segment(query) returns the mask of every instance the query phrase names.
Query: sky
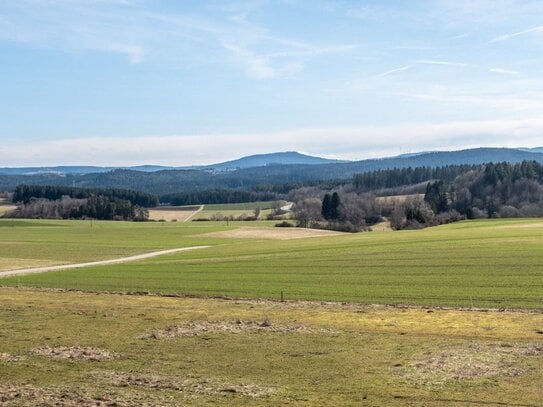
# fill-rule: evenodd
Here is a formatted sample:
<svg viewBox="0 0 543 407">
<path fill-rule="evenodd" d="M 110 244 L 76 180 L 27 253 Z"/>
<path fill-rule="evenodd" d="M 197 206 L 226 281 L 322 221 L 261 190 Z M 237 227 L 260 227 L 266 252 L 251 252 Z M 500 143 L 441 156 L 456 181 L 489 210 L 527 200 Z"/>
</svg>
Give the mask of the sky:
<svg viewBox="0 0 543 407">
<path fill-rule="evenodd" d="M 371 1 L 339 0 L 222 0 L 4 0 L 0 4 L 0 167 L 82 164 L 97 165 L 128 165 L 151 164 L 176 165 L 208 164 L 251 154 L 292 150 L 332 158 L 355 159 L 390 156 L 408 152 L 470 148 L 478 146 L 511 147 L 543 146 L 543 1 L 537 0 L 377 0 Z"/>
</svg>

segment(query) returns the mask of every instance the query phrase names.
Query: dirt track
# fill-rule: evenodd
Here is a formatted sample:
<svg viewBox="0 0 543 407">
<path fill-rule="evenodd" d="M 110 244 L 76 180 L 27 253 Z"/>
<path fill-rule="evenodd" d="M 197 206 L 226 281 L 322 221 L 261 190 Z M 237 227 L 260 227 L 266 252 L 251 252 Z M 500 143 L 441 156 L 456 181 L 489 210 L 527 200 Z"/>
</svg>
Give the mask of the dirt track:
<svg viewBox="0 0 543 407">
<path fill-rule="evenodd" d="M 201 249 L 211 247 L 209 246 L 194 246 L 192 247 L 188 247 L 165 250 L 148 253 L 132 256 L 120 258 L 99 261 L 83 263 L 69 264 L 53 266 L 32 268 L 11 270 L 0 272 L 0 278 L 7 277 L 30 274 L 42 273 L 52 271 L 57 271 L 69 269 L 83 268 L 93 266 L 105 265 L 122 263 L 140 260 L 183 251 Z"/>
</svg>

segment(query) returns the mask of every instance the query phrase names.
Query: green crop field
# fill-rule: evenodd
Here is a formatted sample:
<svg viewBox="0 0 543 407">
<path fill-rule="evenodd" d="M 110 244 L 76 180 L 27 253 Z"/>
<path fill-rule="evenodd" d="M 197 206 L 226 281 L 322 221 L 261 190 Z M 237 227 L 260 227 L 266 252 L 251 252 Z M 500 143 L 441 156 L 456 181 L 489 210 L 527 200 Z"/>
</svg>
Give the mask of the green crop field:
<svg viewBox="0 0 543 407">
<path fill-rule="evenodd" d="M 211 245 L 206 249 L 169 255 L 137 262 L 0 279 L 0 285 L 62 288 L 97 291 L 147 291 L 152 293 L 183 294 L 253 298 L 279 298 L 282 292 L 287 299 L 343 301 L 371 303 L 523 308 L 541 308 L 543 301 L 543 221 L 538 219 L 469 221 L 415 231 L 364 233 L 290 240 L 272 240 L 265 237 L 249 239 L 205 236 L 210 232 L 234 230 L 239 227 L 239 223 L 193 222 L 184 224 L 101 222 L 45 221 L 0 221 L 0 232 L 2 269 L 9 269 L 10 262 L 18 267 L 23 265 L 25 259 L 50 262 L 54 264 L 116 257 L 167 248 L 201 245 Z M 246 222 L 252 226 L 266 224 L 259 222 Z"/>
<path fill-rule="evenodd" d="M 235 217 L 239 217 L 240 215 L 253 216 L 256 208 L 260 208 L 260 217 L 261 219 L 270 214 L 274 203 L 273 201 L 268 201 L 262 202 L 258 202 L 227 204 L 209 204 L 203 205 L 203 210 L 195 215 L 192 219 L 196 220 L 201 219 L 211 219 L 218 216 L 227 217 L 231 216 Z"/>
</svg>

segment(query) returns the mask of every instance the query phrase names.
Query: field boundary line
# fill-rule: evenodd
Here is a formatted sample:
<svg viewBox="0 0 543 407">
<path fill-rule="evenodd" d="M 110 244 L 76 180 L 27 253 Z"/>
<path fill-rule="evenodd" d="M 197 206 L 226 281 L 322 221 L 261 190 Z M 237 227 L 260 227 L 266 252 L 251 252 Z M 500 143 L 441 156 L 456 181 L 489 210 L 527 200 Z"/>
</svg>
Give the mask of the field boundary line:
<svg viewBox="0 0 543 407">
<path fill-rule="evenodd" d="M 204 209 L 204 205 L 200 205 L 200 207 L 185 219 L 183 222 L 187 222 L 191 220 L 193 217 Z"/>
<path fill-rule="evenodd" d="M 181 252 L 186 251 L 208 248 L 211 246 L 194 246 L 190 247 L 187 247 L 164 250 L 137 255 L 119 258 L 98 261 L 81 263 L 69 264 L 53 266 L 31 268 L 10 270 L 2 272 L 0 272 L 0 278 L 7 277 L 31 274 L 43 273 L 51 271 L 58 271 L 70 269 L 84 268 L 94 266 L 106 265 L 130 262 Z"/>
</svg>

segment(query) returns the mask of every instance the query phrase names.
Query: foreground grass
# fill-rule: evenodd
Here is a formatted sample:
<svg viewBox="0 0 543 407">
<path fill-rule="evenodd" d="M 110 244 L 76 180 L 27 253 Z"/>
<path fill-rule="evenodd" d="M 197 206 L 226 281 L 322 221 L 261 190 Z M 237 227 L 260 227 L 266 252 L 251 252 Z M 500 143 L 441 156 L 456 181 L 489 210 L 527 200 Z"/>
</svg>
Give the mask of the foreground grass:
<svg viewBox="0 0 543 407">
<path fill-rule="evenodd" d="M 543 315 L 539 313 L 485 312 L 387 308 L 331 304 L 162 298 L 157 297 L 34 291 L 0 288 L 0 356 L 0 393 L 6 405 L 51 405 L 57 400 L 84 402 L 100 399 L 115 400 L 121 405 L 290 405 L 445 406 L 501 405 L 540 406 L 543 396 L 540 385 L 543 378 L 542 343 Z M 271 321 L 271 327 L 304 327 L 301 331 L 274 331 L 269 328 L 234 333 L 214 331 L 195 336 L 160 337 L 147 339 L 141 337 L 166 327 L 214 321 L 234 325 L 237 321 Z M 31 350 L 43 347 L 91 347 L 116 353 L 116 359 L 95 362 L 76 359 L 57 359 L 36 354 Z M 483 358 L 465 352 L 476 348 Z"/>
<path fill-rule="evenodd" d="M 92 228 L 87 224 L 76 222 L 23 222 L 8 229 L 13 233 L 0 235 L 7 244 L 0 247 L 11 258 L 14 252 L 24 257 L 70 261 L 191 245 L 213 245 L 209 249 L 166 256 L 139 262 L 1 279 L 0 284 L 102 291 L 147 291 L 155 293 L 190 294 L 255 298 L 279 298 L 282 292 L 287 299 L 346 301 L 364 303 L 383 303 L 508 308 L 541 308 L 543 301 L 543 221 L 538 219 L 496 220 L 463 222 L 419 231 L 368 233 L 282 241 L 259 239 L 221 239 L 204 236 L 206 232 L 228 229 L 225 225 L 213 222 L 181 224 L 153 224 L 101 223 Z M 231 223 L 230 229 L 240 225 Z"/>
</svg>

